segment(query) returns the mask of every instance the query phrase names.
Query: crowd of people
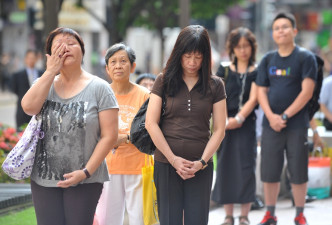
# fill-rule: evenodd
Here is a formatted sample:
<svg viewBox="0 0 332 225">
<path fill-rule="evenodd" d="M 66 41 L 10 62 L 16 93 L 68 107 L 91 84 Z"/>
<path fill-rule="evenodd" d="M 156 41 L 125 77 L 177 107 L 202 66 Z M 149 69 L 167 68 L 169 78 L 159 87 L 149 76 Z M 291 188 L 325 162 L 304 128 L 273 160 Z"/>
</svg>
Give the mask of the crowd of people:
<svg viewBox="0 0 332 225">
<path fill-rule="evenodd" d="M 84 70 L 81 65 L 85 51 L 84 42 L 77 32 L 69 28 L 57 28 L 50 33 L 46 42 L 46 68 L 44 72 L 35 68 L 37 53 L 31 49 L 27 51 L 25 57 L 26 68 L 14 74 L 9 82 L 11 90 L 18 96 L 16 120 L 18 129 L 34 115 L 40 114 L 43 120 L 42 126 L 45 136 L 38 143 L 35 161 L 31 176 L 31 188 L 38 225 L 66 224 L 71 225 L 123 225 L 125 211 L 127 211 L 130 225 L 144 225 L 143 214 L 142 176 L 141 170 L 145 163 L 145 154 L 139 151 L 130 141 L 130 128 L 136 113 L 149 97 L 145 126 L 156 147 L 154 158 L 154 180 L 157 193 L 158 214 L 161 225 L 196 225 L 208 224 L 210 200 L 223 205 L 226 215 L 222 225 L 235 225 L 234 204 L 240 204 L 239 225 L 250 225 L 249 213 L 256 196 L 256 180 L 255 176 L 257 144 L 261 145 L 260 175 L 263 183 L 266 213 L 259 225 L 277 225 L 275 208 L 280 188 L 281 173 L 286 159 L 296 212 L 294 218 L 295 225 L 307 225 L 304 210 L 308 178 L 308 127 L 312 127 L 315 145 L 324 146 L 317 132 L 315 121 L 309 117 L 307 104 L 313 94 L 317 77 L 317 65 L 314 54 L 296 44 L 295 39 L 298 32 L 293 14 L 281 12 L 272 21 L 272 37 L 278 49 L 266 53 L 260 62 L 256 64 L 256 55 L 258 47 L 255 36 L 248 28 L 240 27 L 232 30 L 227 37 L 226 47 L 230 62 L 219 66 L 216 76 L 212 72 L 211 46 L 208 31 L 201 25 L 190 25 L 181 30 L 165 66 L 159 75 L 145 73 L 138 76 L 135 83 L 129 79 L 136 66 L 136 54 L 132 48 L 123 43 L 116 43 L 108 49 L 105 56 L 105 67 L 110 83 Z M 320 109 L 325 114 L 324 125 L 327 130 L 332 130 L 332 79 L 329 75 L 323 82 L 320 98 Z M 262 125 L 262 133 L 259 143 L 256 136 L 256 110 L 260 106 L 264 114 Z M 217 154 L 216 181 L 213 186 L 213 154 Z M 331 70 L 329 64 L 326 69 Z"/>
</svg>

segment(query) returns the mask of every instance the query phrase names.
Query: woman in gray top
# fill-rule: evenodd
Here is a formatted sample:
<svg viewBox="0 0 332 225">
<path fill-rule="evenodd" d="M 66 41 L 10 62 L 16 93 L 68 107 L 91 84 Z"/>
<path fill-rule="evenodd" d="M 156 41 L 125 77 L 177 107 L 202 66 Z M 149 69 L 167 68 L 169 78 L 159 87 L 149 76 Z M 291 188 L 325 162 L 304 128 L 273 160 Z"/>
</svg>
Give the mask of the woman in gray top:
<svg viewBox="0 0 332 225">
<path fill-rule="evenodd" d="M 25 112 L 30 115 L 41 113 L 43 121 L 42 128 L 46 136 L 39 141 L 31 178 L 31 186 L 34 205 L 38 224 L 56 225 L 63 224 L 92 225 L 94 212 L 103 187 L 103 182 L 109 179 L 104 159 L 109 151 L 109 146 L 114 146 L 118 133 L 118 105 L 113 92 L 108 83 L 82 69 L 81 64 L 84 53 L 84 44 L 81 38 L 74 30 L 67 28 L 57 28 L 49 34 L 46 44 L 47 58 L 46 71 L 29 90 L 22 99 L 22 106 Z"/>
</svg>

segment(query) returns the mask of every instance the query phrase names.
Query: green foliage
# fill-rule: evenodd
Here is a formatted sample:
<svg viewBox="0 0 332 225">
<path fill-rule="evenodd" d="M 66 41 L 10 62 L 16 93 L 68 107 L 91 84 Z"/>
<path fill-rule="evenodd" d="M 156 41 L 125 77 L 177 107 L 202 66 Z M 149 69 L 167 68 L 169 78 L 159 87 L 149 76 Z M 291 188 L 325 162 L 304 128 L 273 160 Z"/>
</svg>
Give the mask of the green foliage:
<svg viewBox="0 0 332 225">
<path fill-rule="evenodd" d="M 219 1 L 211 0 L 203 0 L 205 1 L 199 0 L 191 0 L 191 13 L 192 18 L 197 19 L 210 19 L 215 16 L 219 14 L 223 14 L 227 9 L 229 7 L 237 3 L 241 2 L 241 0 L 235 0 L 231 1 L 225 0 L 217 0 Z"/>
<path fill-rule="evenodd" d="M 151 0 L 147 0 L 145 4 L 145 6 L 140 15 L 139 14 L 135 20 L 133 25 L 138 26 L 143 26 L 151 29 L 155 29 L 160 30 L 165 27 L 173 27 L 178 25 L 178 18 L 179 10 L 178 1 L 176 0 L 168 0 L 170 1 L 162 0 L 157 0 L 155 1 Z"/>
<path fill-rule="evenodd" d="M 1 216 L 0 217 L 0 224 L 7 225 L 36 225 L 37 223 L 35 213 L 35 211 L 33 207 L 30 207 L 28 208 L 18 212 L 13 212 L 7 215 Z"/>
<path fill-rule="evenodd" d="M 179 0 L 146 0 L 144 9 L 143 9 L 142 13 L 138 15 L 134 22 L 134 25 L 139 26 L 143 26 L 154 29 L 158 29 L 166 27 L 174 27 L 178 26 L 178 18 L 181 12 L 179 6 Z M 216 16 L 225 12 L 227 8 L 234 4 L 242 2 L 242 0 L 233 0 L 235 1 L 221 0 L 216 1 L 214 0 L 191 0 L 190 12 L 193 19 L 199 19 L 208 20 Z"/>
<path fill-rule="evenodd" d="M 123 41 L 127 29 L 132 26 L 146 27 L 157 30 L 160 34 L 164 27 L 175 27 L 179 26 L 179 15 L 182 13 L 179 5 L 179 0 L 112 0 L 108 5 L 107 11 L 109 20 L 108 21 L 104 21 L 97 15 L 93 13 L 90 9 L 86 8 L 82 0 L 76 0 L 76 6 L 85 8 L 89 13 L 102 23 L 105 29 L 109 31 L 110 35 L 111 44 L 116 42 Z M 190 10 L 191 14 L 191 18 L 198 20 L 211 20 L 217 15 L 225 12 L 228 7 L 235 4 L 244 1 L 242 0 L 235 0 L 231 1 L 225 0 L 191 0 Z"/>
<path fill-rule="evenodd" d="M 140 10 L 141 6 L 137 5 L 138 4 L 136 3 L 141 1 L 131 0 L 128 0 L 124 1 L 118 1 L 118 3 L 114 4 L 114 7 L 112 11 L 117 13 L 117 22 L 118 23 L 114 24 L 117 29 L 119 33 L 124 35 L 126 31 L 128 25 L 132 24 L 132 21 L 134 21 L 133 17 L 137 17 L 140 13 Z M 143 1 L 142 4 L 140 5 L 143 5 Z"/>
</svg>

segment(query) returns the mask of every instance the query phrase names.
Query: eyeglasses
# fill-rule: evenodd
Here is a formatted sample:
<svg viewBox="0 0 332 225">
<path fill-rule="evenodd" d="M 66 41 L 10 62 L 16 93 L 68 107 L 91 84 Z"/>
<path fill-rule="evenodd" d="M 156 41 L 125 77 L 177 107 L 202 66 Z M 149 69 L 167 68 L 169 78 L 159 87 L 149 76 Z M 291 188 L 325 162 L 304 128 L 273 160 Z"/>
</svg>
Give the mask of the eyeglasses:
<svg viewBox="0 0 332 225">
<path fill-rule="evenodd" d="M 273 27 L 273 31 L 277 31 L 276 32 L 280 30 L 282 30 L 283 31 L 288 29 L 292 27 L 289 26 L 287 25 L 283 25 L 279 27 Z"/>
<path fill-rule="evenodd" d="M 238 45 L 234 47 L 234 49 L 239 50 L 244 49 L 242 50 L 246 50 L 251 47 L 249 44 L 245 44 L 247 45 Z"/>
</svg>

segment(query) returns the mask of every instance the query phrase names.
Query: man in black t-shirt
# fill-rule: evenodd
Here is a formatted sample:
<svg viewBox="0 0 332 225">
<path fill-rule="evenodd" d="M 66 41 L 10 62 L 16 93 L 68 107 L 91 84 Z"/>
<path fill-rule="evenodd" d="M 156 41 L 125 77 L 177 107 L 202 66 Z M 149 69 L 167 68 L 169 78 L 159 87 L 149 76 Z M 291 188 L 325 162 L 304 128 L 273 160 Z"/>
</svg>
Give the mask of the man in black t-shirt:
<svg viewBox="0 0 332 225">
<path fill-rule="evenodd" d="M 267 211 L 265 216 L 259 225 L 275 225 L 278 221 L 274 214 L 277 198 L 280 188 L 280 177 L 284 163 L 284 152 L 286 152 L 288 167 L 296 208 L 296 216 L 294 221 L 296 225 L 307 224 L 303 212 L 307 190 L 308 172 L 308 163 L 307 130 L 309 126 L 309 116 L 306 104 L 312 97 L 316 79 L 317 67 L 314 55 L 310 52 L 296 45 L 294 40 L 297 33 L 295 19 L 293 15 L 286 13 L 279 13 L 274 19 L 272 24 L 273 38 L 278 47 L 276 51 L 269 52 L 263 58 L 258 68 L 258 73 L 256 81 L 258 88 L 258 100 L 265 114 L 263 121 L 263 129 L 261 147 L 261 153 L 262 157 L 261 164 L 261 178 L 264 184 L 264 192 Z"/>
</svg>

